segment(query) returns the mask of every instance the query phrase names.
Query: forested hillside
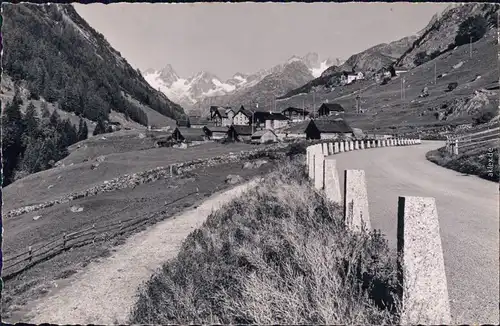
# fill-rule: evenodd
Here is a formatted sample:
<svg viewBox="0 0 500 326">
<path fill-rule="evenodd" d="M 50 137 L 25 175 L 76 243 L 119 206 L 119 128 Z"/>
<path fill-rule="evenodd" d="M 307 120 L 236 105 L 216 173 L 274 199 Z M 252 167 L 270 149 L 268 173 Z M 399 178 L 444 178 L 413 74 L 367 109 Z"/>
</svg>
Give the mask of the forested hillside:
<svg viewBox="0 0 500 326">
<path fill-rule="evenodd" d="M 183 109 L 150 86 L 138 71 L 134 70 L 120 54 L 112 48 L 102 35 L 94 30 L 79 16 L 71 5 L 50 4 L 46 5 L 23 4 L 19 5 L 3 4 L 3 13 L 4 19 L 2 29 L 3 46 L 4 50 L 2 61 L 4 71 L 16 82 L 29 90 L 29 96 L 34 99 L 41 97 L 50 102 L 57 102 L 60 109 L 77 114 L 94 121 L 107 120 L 112 109 L 123 113 L 131 119 L 144 125 L 148 124 L 147 115 L 140 107 L 126 99 L 126 94 L 163 115 L 176 119 L 184 114 Z"/>
</svg>

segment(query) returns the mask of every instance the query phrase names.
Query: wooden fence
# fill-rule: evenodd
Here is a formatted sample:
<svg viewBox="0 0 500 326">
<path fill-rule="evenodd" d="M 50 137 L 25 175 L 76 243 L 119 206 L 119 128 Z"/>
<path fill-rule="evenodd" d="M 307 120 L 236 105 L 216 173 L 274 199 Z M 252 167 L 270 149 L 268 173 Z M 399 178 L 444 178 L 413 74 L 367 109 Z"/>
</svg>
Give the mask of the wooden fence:
<svg viewBox="0 0 500 326">
<path fill-rule="evenodd" d="M 157 212 L 149 216 L 116 221 L 111 223 L 99 225 L 93 224 L 93 225 L 71 233 L 64 233 L 61 237 L 57 237 L 46 243 L 35 246 L 29 246 L 26 251 L 19 253 L 14 256 L 5 258 L 3 262 L 2 278 L 6 280 L 15 276 L 39 263 L 49 259 L 71 248 L 80 247 L 98 241 L 103 241 L 112 237 L 117 236 L 136 228 L 140 227 L 164 212 Z M 171 205 L 183 199 L 198 193 L 197 190 L 174 200 L 169 203 L 165 204 L 165 206 Z"/>
<path fill-rule="evenodd" d="M 446 142 L 446 148 L 449 153 L 453 155 L 458 155 L 463 152 L 469 150 L 474 147 L 483 147 L 490 146 L 496 148 L 498 144 L 498 140 L 500 136 L 500 128 L 499 127 L 472 133 L 450 136 L 448 138 Z"/>
</svg>

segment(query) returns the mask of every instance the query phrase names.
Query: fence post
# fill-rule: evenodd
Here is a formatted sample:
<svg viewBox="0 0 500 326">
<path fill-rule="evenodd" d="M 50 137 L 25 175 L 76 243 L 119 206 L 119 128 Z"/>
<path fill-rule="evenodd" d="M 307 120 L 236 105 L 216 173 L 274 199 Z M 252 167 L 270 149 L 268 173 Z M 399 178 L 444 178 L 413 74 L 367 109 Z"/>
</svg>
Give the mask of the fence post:
<svg viewBox="0 0 500 326">
<path fill-rule="evenodd" d="M 92 227 L 93 236 L 92 239 L 92 243 L 96 242 L 95 241 L 96 234 L 95 233 L 95 224 L 93 224 Z"/>
<path fill-rule="evenodd" d="M 67 249 L 66 248 L 67 235 L 65 232 L 63 235 L 63 250 Z"/>
<path fill-rule="evenodd" d="M 28 262 L 31 263 L 32 261 L 32 248 L 30 245 L 28 248 Z"/>
<path fill-rule="evenodd" d="M 170 165 L 170 176 L 173 177 L 173 167 L 174 166 Z"/>
<path fill-rule="evenodd" d="M 454 155 L 458 155 L 458 143 L 459 145 L 458 139 L 455 139 L 454 154 Z"/>
</svg>

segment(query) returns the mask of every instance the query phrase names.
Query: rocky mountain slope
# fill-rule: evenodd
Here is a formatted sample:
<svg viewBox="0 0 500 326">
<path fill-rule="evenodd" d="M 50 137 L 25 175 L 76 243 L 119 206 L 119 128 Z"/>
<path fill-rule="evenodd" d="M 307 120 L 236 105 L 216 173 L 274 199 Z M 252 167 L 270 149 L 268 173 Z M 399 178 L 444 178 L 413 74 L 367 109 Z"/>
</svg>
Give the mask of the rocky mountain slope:
<svg viewBox="0 0 500 326">
<path fill-rule="evenodd" d="M 416 34 L 387 44 L 385 43 L 377 45 L 359 53 L 353 55 L 341 66 L 341 70 L 348 71 L 362 72 L 366 75 L 372 75 L 384 67 L 388 66 L 398 59 L 401 55 L 406 52 L 417 38 Z"/>
<path fill-rule="evenodd" d="M 409 70 L 401 76 L 394 78 L 384 85 L 371 80 L 358 81 L 350 85 L 330 88 L 320 85 L 316 87 L 314 103 L 311 95 L 305 92 L 300 96 L 294 96 L 278 101 L 277 109 L 283 109 L 289 106 L 301 107 L 304 99 L 306 107 L 311 108 L 315 102 L 316 108 L 325 101 L 342 105 L 346 111 L 345 118 L 352 126 L 366 130 L 377 129 L 384 132 L 427 130 L 448 130 L 460 125 L 471 125 L 487 116 L 498 115 L 499 81 L 499 69 L 491 69 L 498 66 L 498 35 L 495 28 L 491 28 L 482 38 L 472 44 L 472 58 L 469 53 L 470 49 L 469 44 L 461 45 Z M 401 91 L 401 79 L 404 75 L 405 82 L 404 98 Z M 358 95 L 362 112 L 356 113 Z M 427 88 L 428 96 L 421 98 L 423 88 Z M 455 83 L 457 87 L 450 92 L 449 85 Z"/>
<path fill-rule="evenodd" d="M 317 53 L 309 53 L 302 57 L 292 56 L 286 63 L 279 64 L 267 69 L 262 69 L 252 74 L 238 72 L 225 81 L 210 72 L 202 71 L 188 78 L 183 78 L 178 75 L 170 64 L 160 70 L 148 69 L 143 72 L 144 77 L 152 87 L 159 90 L 175 101 L 182 104 L 186 108 L 190 109 L 193 108 L 198 109 L 208 103 L 221 102 L 227 102 L 231 98 L 225 95 L 235 95 L 238 93 L 246 93 L 266 77 L 272 74 L 282 73 L 287 65 L 296 61 L 301 62 L 306 66 L 313 78 L 318 76 L 328 67 L 334 64 L 340 64 L 343 62 L 339 58 L 322 60 Z"/>
<path fill-rule="evenodd" d="M 459 25 L 469 17 L 479 16 L 484 17 L 491 27 L 497 25 L 497 16 L 499 4 L 477 3 L 467 3 L 460 5 L 451 5 L 440 14 L 436 14 L 422 31 L 420 35 L 408 49 L 401 56 L 397 61 L 397 66 L 416 67 L 415 60 L 419 53 L 424 53 L 429 54 L 443 52 L 455 46 L 455 37 L 459 28 Z"/>
<path fill-rule="evenodd" d="M 111 111 L 118 111 L 142 125 L 155 124 L 151 111 L 167 118 L 176 119 L 185 115 L 182 107 L 172 102 L 163 94 L 150 86 L 138 71 L 132 68 L 127 62 L 105 39 L 102 35 L 89 26 L 87 22 L 79 16 L 71 5 L 51 4 L 46 5 L 24 4 L 2 4 L 4 21 L 2 27 L 3 49 L 3 73 L 9 75 L 17 85 L 29 91 L 29 97 L 36 100 L 42 98 L 52 103 L 57 103 L 59 109 L 76 114 L 93 121 L 108 119 Z"/>
</svg>

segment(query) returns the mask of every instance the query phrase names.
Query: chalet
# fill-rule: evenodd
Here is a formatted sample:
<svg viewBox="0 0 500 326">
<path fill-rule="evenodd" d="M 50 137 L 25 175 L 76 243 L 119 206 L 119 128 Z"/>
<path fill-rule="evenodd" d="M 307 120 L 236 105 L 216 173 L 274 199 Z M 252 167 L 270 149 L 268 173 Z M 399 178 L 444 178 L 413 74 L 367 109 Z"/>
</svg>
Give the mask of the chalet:
<svg viewBox="0 0 500 326">
<path fill-rule="evenodd" d="M 353 137 L 353 130 L 344 120 L 339 118 L 340 119 L 322 119 L 314 120 L 310 121 L 305 131 L 307 139 L 336 139 L 340 138 Z"/>
<path fill-rule="evenodd" d="M 233 121 L 233 125 L 247 126 L 251 125 L 253 112 L 244 108 L 242 105 L 240 108 L 234 116 Z"/>
<path fill-rule="evenodd" d="M 337 115 L 341 113 L 345 113 L 345 111 L 343 107 L 339 104 L 335 103 L 323 103 L 319 108 L 317 111 L 317 115 L 320 117 L 322 116 L 326 116 Z"/>
<path fill-rule="evenodd" d="M 227 132 L 227 137 L 229 140 L 236 141 L 246 141 L 251 140 L 252 133 L 252 126 L 244 125 L 240 125 L 232 124 L 234 125 L 230 126 Z"/>
<path fill-rule="evenodd" d="M 257 131 L 251 135 L 251 142 L 254 143 L 259 143 L 276 142 L 278 141 L 278 137 L 273 130 L 266 129 Z"/>
<path fill-rule="evenodd" d="M 211 125 L 203 127 L 205 133 L 210 139 L 217 140 L 225 139 L 227 137 L 228 129 L 230 129 L 226 126 L 209 126 Z"/>
<path fill-rule="evenodd" d="M 282 111 L 283 116 L 284 115 L 293 121 L 303 120 L 307 117 L 308 117 L 310 112 L 304 109 L 301 109 L 293 107 L 288 107 Z"/>
<path fill-rule="evenodd" d="M 216 124 L 214 125 L 221 126 L 229 126 L 233 123 L 233 119 L 235 112 L 229 107 L 211 106 L 210 109 L 210 120 Z"/>
<path fill-rule="evenodd" d="M 210 138 L 206 133 L 204 129 L 205 128 L 194 128 L 178 127 L 173 131 L 172 136 L 172 138 L 177 141 L 189 142 L 204 141 L 209 140 Z"/>
<path fill-rule="evenodd" d="M 189 119 L 189 123 L 191 128 L 202 128 L 207 125 L 210 121 L 208 117 L 194 116 L 190 116 Z"/>
<path fill-rule="evenodd" d="M 281 113 L 269 113 L 266 118 L 265 123 L 265 128 L 268 129 L 279 129 L 288 126 L 290 119 Z"/>
</svg>

